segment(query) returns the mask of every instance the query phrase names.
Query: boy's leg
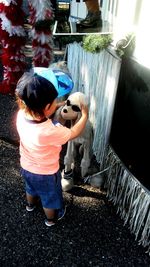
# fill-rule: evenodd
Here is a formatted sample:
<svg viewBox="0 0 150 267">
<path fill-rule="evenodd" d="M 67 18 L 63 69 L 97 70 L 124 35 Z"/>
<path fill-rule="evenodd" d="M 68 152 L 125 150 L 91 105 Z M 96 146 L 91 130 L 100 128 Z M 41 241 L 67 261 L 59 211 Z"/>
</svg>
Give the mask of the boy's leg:
<svg viewBox="0 0 150 267">
<path fill-rule="evenodd" d="M 27 202 L 26 209 L 28 211 L 33 211 L 35 207 L 35 206 L 37 203 L 37 197 L 35 196 L 33 196 L 26 192 L 26 198 Z"/>
<path fill-rule="evenodd" d="M 47 218 L 50 219 L 54 219 L 55 221 L 55 209 L 51 209 L 45 208 L 43 206 L 43 209 Z"/>
<path fill-rule="evenodd" d="M 46 180 L 46 176 L 45 178 L 45 187 L 43 187 L 43 192 L 41 194 L 39 191 L 39 195 L 42 203 L 43 209 L 47 219 L 46 218 L 45 223 L 47 226 L 51 226 L 55 224 L 57 220 L 58 220 L 64 216 L 63 201 L 62 189 L 61 184 L 61 173 L 58 171 L 56 174 L 52 175 L 48 175 Z M 44 180 L 43 182 L 43 186 L 44 186 Z M 62 206 L 62 210 L 61 208 Z"/>
<path fill-rule="evenodd" d="M 47 219 L 46 218 L 45 223 L 47 226 L 51 226 L 55 224 L 56 218 L 56 214 L 54 209 L 50 209 L 46 208 L 43 207 L 43 209 Z"/>
<path fill-rule="evenodd" d="M 27 203 L 35 205 L 37 202 L 37 197 L 35 196 L 33 196 L 26 192 L 26 195 Z"/>
<path fill-rule="evenodd" d="M 47 226 L 51 226 L 55 224 L 55 223 L 63 218 L 66 212 L 66 208 L 64 205 L 64 208 L 55 210 L 56 209 L 52 209 L 44 208 L 43 206 L 43 209 L 47 219 L 46 218 L 45 223 Z"/>
</svg>

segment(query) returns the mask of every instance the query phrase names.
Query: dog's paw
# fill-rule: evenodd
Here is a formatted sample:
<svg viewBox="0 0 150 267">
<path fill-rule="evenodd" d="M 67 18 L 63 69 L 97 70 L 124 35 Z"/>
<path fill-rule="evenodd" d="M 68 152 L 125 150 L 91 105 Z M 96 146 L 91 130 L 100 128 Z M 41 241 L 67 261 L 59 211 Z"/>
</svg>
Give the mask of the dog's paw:
<svg viewBox="0 0 150 267">
<path fill-rule="evenodd" d="M 61 182 L 62 186 L 62 190 L 65 192 L 66 192 L 70 191 L 73 187 L 74 185 L 73 178 L 68 179 L 62 178 Z"/>
<path fill-rule="evenodd" d="M 73 188 L 74 184 L 73 177 L 73 172 L 71 169 L 71 171 L 66 173 L 64 172 L 62 173 L 62 177 L 61 181 L 62 189 L 64 192 L 68 192 L 69 191 Z"/>
</svg>

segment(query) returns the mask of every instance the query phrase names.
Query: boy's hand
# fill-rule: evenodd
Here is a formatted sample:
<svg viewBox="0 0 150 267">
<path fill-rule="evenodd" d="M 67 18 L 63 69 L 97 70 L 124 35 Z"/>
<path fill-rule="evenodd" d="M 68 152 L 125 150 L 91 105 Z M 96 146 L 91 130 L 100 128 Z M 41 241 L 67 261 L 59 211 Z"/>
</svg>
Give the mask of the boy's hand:
<svg viewBox="0 0 150 267">
<path fill-rule="evenodd" d="M 88 117 L 88 106 L 86 105 L 81 105 L 81 110 L 82 116 L 84 116 Z"/>
</svg>

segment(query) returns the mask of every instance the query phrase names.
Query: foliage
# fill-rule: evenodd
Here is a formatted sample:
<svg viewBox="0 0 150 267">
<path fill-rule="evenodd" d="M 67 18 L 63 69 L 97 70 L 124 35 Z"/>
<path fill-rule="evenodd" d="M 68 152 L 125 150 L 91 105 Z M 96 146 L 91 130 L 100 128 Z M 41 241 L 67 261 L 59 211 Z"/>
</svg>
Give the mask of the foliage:
<svg viewBox="0 0 150 267">
<path fill-rule="evenodd" d="M 97 53 L 103 50 L 104 49 L 105 49 L 111 44 L 112 40 L 111 36 L 110 34 L 106 35 L 107 34 L 103 35 L 103 34 L 101 35 L 92 34 L 85 36 L 83 39 L 83 48 L 87 51 L 93 53 Z"/>
</svg>

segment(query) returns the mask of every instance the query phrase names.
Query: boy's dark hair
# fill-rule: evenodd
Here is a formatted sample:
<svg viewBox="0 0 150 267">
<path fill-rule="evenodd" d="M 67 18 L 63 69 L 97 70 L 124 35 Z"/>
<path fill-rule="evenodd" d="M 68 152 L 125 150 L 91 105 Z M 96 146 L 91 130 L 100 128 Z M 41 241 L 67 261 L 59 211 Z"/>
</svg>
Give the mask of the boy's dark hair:
<svg viewBox="0 0 150 267">
<path fill-rule="evenodd" d="M 23 74 L 23 75 L 19 80 L 17 84 L 16 90 L 16 94 L 17 98 L 21 99 L 24 105 L 35 114 L 43 115 L 43 110 L 46 106 L 47 104 L 51 103 L 56 99 L 58 95 L 57 91 L 52 83 L 46 79 L 39 75 L 31 72 L 27 72 Z"/>
</svg>

